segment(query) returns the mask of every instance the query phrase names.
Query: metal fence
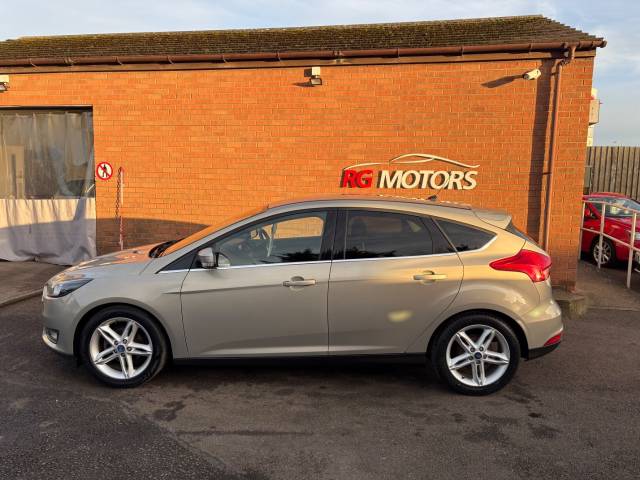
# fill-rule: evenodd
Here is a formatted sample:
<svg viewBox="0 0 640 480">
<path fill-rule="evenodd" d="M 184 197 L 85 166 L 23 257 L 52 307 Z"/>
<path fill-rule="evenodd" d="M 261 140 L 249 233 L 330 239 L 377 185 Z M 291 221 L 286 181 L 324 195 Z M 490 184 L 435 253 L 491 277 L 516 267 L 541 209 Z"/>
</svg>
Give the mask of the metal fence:
<svg viewBox="0 0 640 480">
<path fill-rule="evenodd" d="M 584 193 L 601 192 L 614 192 L 623 194 L 635 199 L 640 199 L 640 147 L 625 147 L 598 146 L 587 148 L 587 154 Z"/>
<path fill-rule="evenodd" d="M 598 235 L 598 254 L 596 259 L 599 270 L 602 263 L 603 245 L 604 237 L 618 244 L 620 244 L 628 248 L 626 287 L 631 288 L 631 277 L 633 270 L 634 261 L 639 260 L 640 248 L 635 246 L 635 235 L 637 223 L 640 216 L 640 210 L 626 209 L 631 217 L 630 240 L 626 242 L 605 233 L 606 207 L 609 206 L 620 209 L 620 205 L 603 201 L 593 200 L 583 201 L 583 211 L 587 208 L 587 204 L 597 205 L 601 205 L 599 229 L 597 230 L 586 228 L 584 226 L 584 215 L 581 227 L 581 232 L 590 232 Z"/>
</svg>

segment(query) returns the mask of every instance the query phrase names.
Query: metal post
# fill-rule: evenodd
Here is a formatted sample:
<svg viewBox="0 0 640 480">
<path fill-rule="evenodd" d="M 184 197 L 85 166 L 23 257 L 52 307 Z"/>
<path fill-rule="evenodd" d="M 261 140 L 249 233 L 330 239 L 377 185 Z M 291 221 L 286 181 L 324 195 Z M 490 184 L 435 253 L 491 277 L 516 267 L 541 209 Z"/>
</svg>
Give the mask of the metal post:
<svg viewBox="0 0 640 480">
<path fill-rule="evenodd" d="M 601 217 L 599 233 L 599 249 L 597 261 L 597 268 L 599 269 L 601 268 L 603 248 L 603 239 L 604 229 L 606 210 L 606 206 L 604 202 L 601 202 L 602 209 L 601 212 Z"/>
<path fill-rule="evenodd" d="M 587 205 L 585 201 L 582 201 L 582 214 L 581 223 L 579 231 L 579 240 L 577 252 L 578 258 L 579 261 L 582 253 L 581 248 L 582 250 L 582 239 L 584 226 L 585 212 L 586 208 L 587 210 Z"/>
<path fill-rule="evenodd" d="M 633 263 L 634 251 L 635 241 L 635 237 L 637 221 L 637 213 L 634 211 L 633 215 L 630 234 L 630 245 L 628 258 L 627 275 L 627 279 L 626 284 L 628 289 L 632 288 L 631 287 L 631 279 Z"/>
<path fill-rule="evenodd" d="M 123 207 L 124 176 L 124 170 L 122 166 L 118 170 L 117 182 L 116 203 L 116 217 L 119 223 L 119 244 L 120 250 L 124 250 L 124 230 L 122 209 Z"/>
</svg>

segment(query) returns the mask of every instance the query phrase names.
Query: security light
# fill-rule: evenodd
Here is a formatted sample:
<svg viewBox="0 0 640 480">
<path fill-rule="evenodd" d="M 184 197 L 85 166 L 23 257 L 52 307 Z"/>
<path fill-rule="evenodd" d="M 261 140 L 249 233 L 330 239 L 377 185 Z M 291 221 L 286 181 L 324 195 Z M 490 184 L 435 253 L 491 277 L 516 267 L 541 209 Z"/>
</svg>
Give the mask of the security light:
<svg viewBox="0 0 640 480">
<path fill-rule="evenodd" d="M 321 86 L 323 83 L 321 76 L 321 67 L 312 67 L 305 70 L 305 76 L 309 78 L 309 86 Z"/>
<path fill-rule="evenodd" d="M 534 80 L 538 79 L 541 75 L 541 71 L 538 69 L 534 69 L 523 74 L 523 78 L 526 80 Z"/>
<path fill-rule="evenodd" d="M 7 75 L 0 75 L 0 93 L 7 91 L 9 88 L 9 76 Z"/>
</svg>

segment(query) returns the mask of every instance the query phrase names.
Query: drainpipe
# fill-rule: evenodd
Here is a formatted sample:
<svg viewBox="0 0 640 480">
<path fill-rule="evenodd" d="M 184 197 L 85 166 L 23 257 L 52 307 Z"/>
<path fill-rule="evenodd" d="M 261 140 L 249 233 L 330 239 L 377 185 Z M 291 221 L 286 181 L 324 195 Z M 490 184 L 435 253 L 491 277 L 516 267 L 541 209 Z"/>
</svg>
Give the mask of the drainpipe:
<svg viewBox="0 0 640 480">
<path fill-rule="evenodd" d="M 547 172 L 548 176 L 545 205 L 544 230 L 544 239 L 543 246 L 545 250 L 549 250 L 550 227 L 552 208 L 552 203 L 554 179 L 554 162 L 556 155 L 557 145 L 558 117 L 561 92 L 561 75 L 563 67 L 569 64 L 575 56 L 576 47 L 572 44 L 565 53 L 565 57 L 556 64 L 556 83 L 555 87 L 552 125 L 550 135 L 550 151 Z"/>
</svg>

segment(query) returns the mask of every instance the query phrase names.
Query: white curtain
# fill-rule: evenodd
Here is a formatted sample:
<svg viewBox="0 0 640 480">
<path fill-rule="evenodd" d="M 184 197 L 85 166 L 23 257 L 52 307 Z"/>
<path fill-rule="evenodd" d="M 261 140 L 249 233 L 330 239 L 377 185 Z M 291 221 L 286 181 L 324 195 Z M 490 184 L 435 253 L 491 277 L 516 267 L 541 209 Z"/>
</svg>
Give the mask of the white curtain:
<svg viewBox="0 0 640 480">
<path fill-rule="evenodd" d="M 96 256 L 95 238 L 96 234 L 92 115 L 89 111 L 66 110 L 0 110 L 0 259 L 15 261 L 36 260 L 65 265 L 75 263 Z"/>
<path fill-rule="evenodd" d="M 46 199 L 0 199 L 0 258 L 11 261 L 24 261 L 33 260 L 62 265 L 71 265 L 96 256 L 95 198 L 86 198 Z"/>
</svg>

